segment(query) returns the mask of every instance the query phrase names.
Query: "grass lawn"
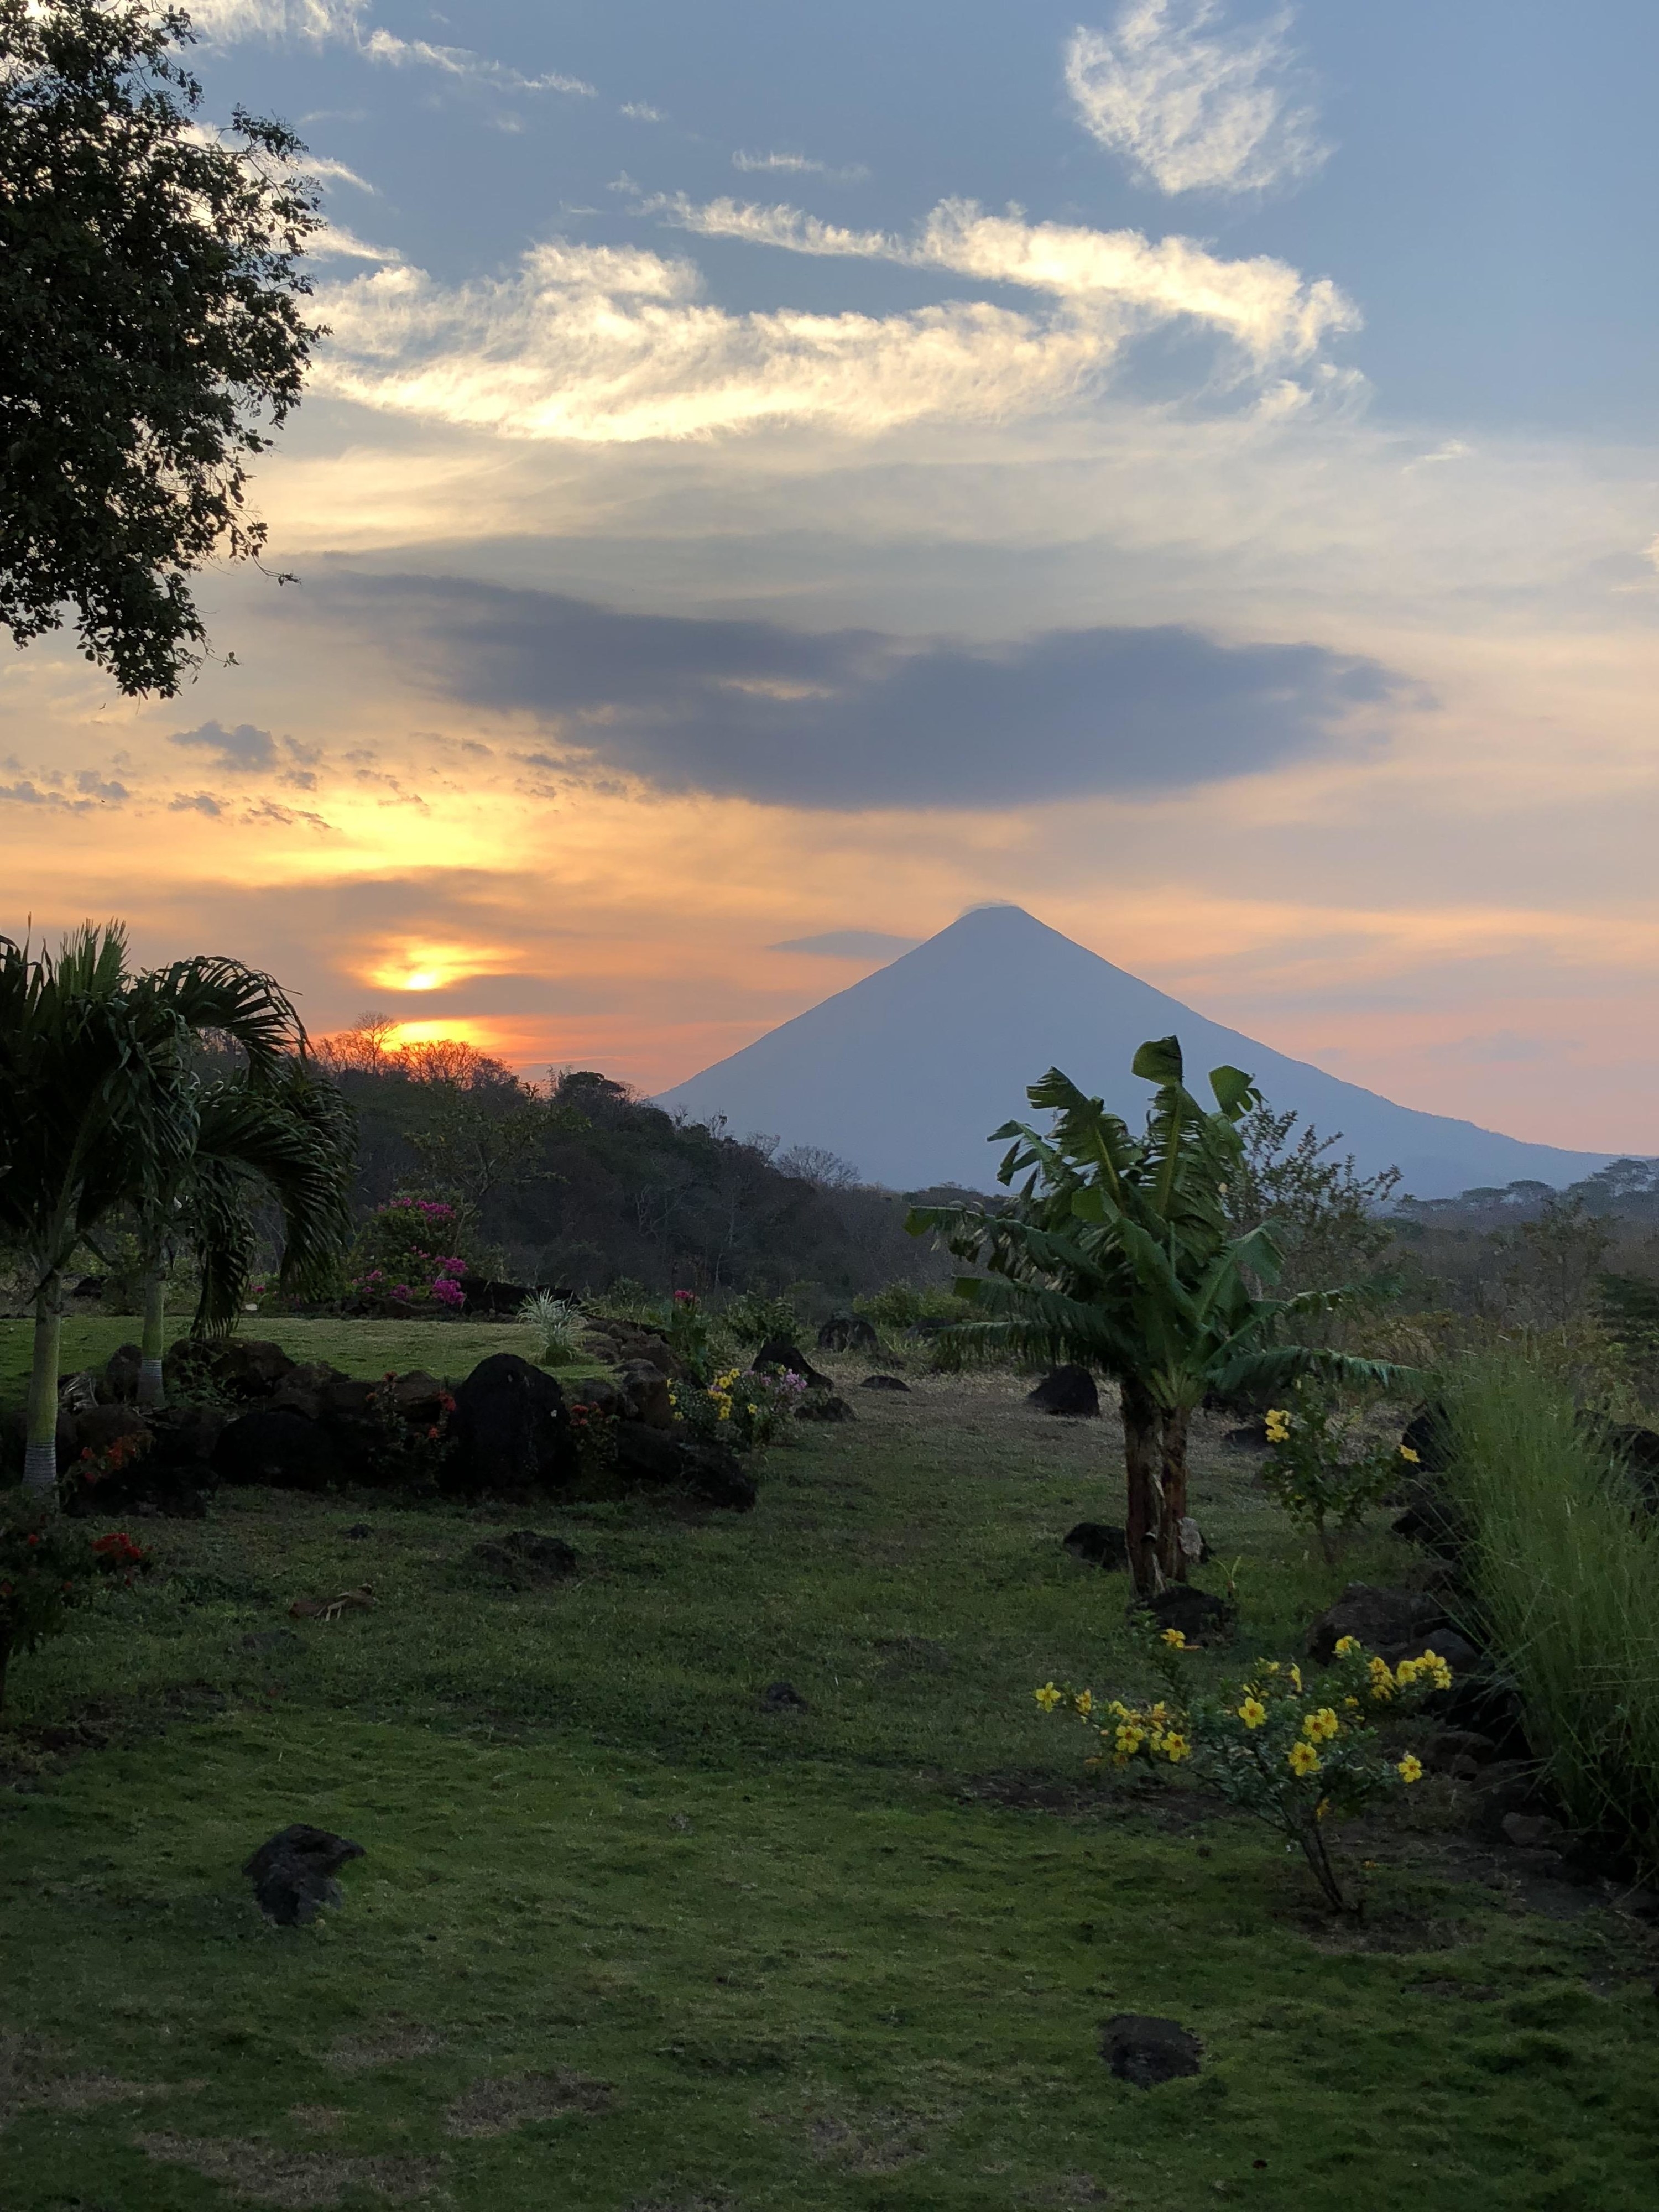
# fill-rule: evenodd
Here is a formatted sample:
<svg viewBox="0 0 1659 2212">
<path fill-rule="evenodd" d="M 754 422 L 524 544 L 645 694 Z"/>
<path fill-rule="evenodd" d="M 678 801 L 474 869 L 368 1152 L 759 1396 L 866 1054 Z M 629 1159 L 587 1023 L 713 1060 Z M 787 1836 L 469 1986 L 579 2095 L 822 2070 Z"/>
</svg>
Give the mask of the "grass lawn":
<svg viewBox="0 0 1659 2212">
<path fill-rule="evenodd" d="M 1123 1583 L 1072 1562 L 1058 1537 L 1116 1502 L 1115 1428 L 1029 1414 L 1014 1381 L 915 1378 L 909 1397 L 853 1391 L 856 1424 L 809 1431 L 764 1462 L 760 1509 L 740 1518 L 633 1500 L 511 1516 L 227 1492 L 206 1522 L 144 1524 L 169 1573 L 77 1617 L 72 1632 L 14 1668 L 0 1790 L 0 2203 L 14 2212 L 200 2212 L 242 2202 L 293 2207 L 427 2203 L 465 2212 L 922 2212 L 1106 2205 L 1169 2212 L 1218 2199 L 1293 2212 L 1646 2212 L 1657 2194 L 1659 2014 L 1650 1938 L 1578 1891 L 1526 1892 L 1463 1838 L 1448 1782 L 1352 1842 L 1374 1862 L 1364 1923 L 1336 1927 L 1276 1840 L 1170 1788 L 1085 1781 L 1081 1729 L 1038 1716 L 1030 1693 L 1048 1674 L 1132 1688 Z M 1310 1560 L 1234 1455 L 1204 1435 L 1195 1509 L 1237 1577 L 1247 1648 L 1295 1651 L 1308 1618 L 1350 1575 L 1387 1576 L 1404 1560 L 1379 1536 L 1334 1573 Z M 300 1818 L 357 1838 L 343 1910 L 299 1932 L 266 1927 L 238 1868 L 258 1841 Z M 279 1323 L 285 1346 L 368 1373 L 416 1363 L 451 1375 L 516 1338 L 507 1328 Z M 1146 2093 L 1114 2081 L 1097 2052 L 1100 2022 L 1121 2009 L 1172 2014 L 1204 2040 L 1203 2073 Z M 530 1516 L 576 1546 L 580 1573 L 547 1593 L 502 1595 L 467 1569 L 471 1546 Z M 288 1620 L 289 1601 L 369 1580 L 377 1609 L 325 1625 Z M 65 1364 L 117 1342 L 131 1324 L 83 1322 Z M 762 1690 L 792 1681 L 808 1709 L 769 1711 Z"/>
</svg>

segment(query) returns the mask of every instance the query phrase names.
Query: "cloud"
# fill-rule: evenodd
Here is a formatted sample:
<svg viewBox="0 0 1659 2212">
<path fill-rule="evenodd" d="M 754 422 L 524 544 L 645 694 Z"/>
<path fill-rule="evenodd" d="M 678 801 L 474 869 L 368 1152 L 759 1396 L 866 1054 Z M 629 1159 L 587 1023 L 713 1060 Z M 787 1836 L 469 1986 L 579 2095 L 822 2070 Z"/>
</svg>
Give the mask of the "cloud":
<svg viewBox="0 0 1659 2212">
<path fill-rule="evenodd" d="M 454 78 L 483 82 L 501 89 L 532 92 L 552 91 L 583 97 L 596 97 L 595 87 L 583 80 L 553 71 L 531 76 L 469 50 L 405 39 L 366 22 L 367 0 L 197 0 L 190 11 L 196 29 L 210 43 L 222 46 L 248 41 L 314 46 L 343 44 L 370 61 L 394 67 L 428 67 Z"/>
<path fill-rule="evenodd" d="M 794 153 L 771 152 L 757 155 L 740 150 L 732 154 L 732 166 L 741 172 L 782 173 L 815 174 L 832 182 L 855 182 L 866 180 L 871 173 L 863 163 L 834 167 L 821 161 Z"/>
<path fill-rule="evenodd" d="M 222 767 L 249 771 L 272 771 L 278 764 L 277 745 L 270 732 L 244 723 L 228 732 L 216 720 L 210 720 L 192 730 L 172 734 L 168 742 L 177 746 L 208 750 Z"/>
<path fill-rule="evenodd" d="M 1322 163 L 1330 149 L 1318 137 L 1316 114 L 1297 98 L 1292 53 L 1285 41 L 1291 15 L 1288 8 L 1256 24 L 1230 31 L 1220 27 L 1218 0 L 1127 0 L 1109 33 L 1079 27 L 1065 47 L 1066 82 L 1084 125 L 1099 143 L 1126 160 L 1137 180 L 1170 195 L 1196 191 L 1244 194 L 1305 178 Z"/>
<path fill-rule="evenodd" d="M 876 931 L 848 929 L 777 942 L 768 946 L 767 950 L 855 960 L 890 960 L 914 948 L 923 940 Z"/>
<path fill-rule="evenodd" d="M 696 267 L 642 249 L 551 241 L 532 248 L 510 277 L 445 287 L 418 269 L 386 268 L 327 289 L 319 301 L 333 336 L 313 372 L 316 386 L 366 405 L 520 438 L 608 443 L 705 436 L 770 422 L 812 422 L 863 437 L 925 420 L 991 422 L 1053 410 L 1102 383 L 1132 339 L 1178 324 L 1210 331 L 1240 372 L 1261 377 L 1311 362 L 1329 335 L 1357 326 L 1358 316 L 1336 288 L 1267 257 L 1231 263 L 1190 242 L 986 216 L 970 202 L 942 203 L 913 239 L 841 229 L 793 210 L 718 201 L 700 208 L 681 198 L 644 202 L 685 228 L 809 253 L 881 259 L 1034 292 L 1046 303 L 1035 313 L 973 299 L 884 315 L 727 311 L 704 300 Z"/>
<path fill-rule="evenodd" d="M 1178 791 L 1352 744 L 1375 732 L 1380 711 L 1420 703 L 1420 693 L 1379 662 L 1306 643 L 1229 645 L 1179 626 L 1064 629 L 996 647 L 898 639 L 871 629 L 814 634 L 767 623 L 624 614 L 568 598 L 445 577 L 343 577 L 330 593 L 330 611 L 377 638 L 400 666 L 471 706 L 532 715 L 571 755 L 667 791 L 744 797 L 764 804 L 860 812 L 899 808 L 984 810 L 1092 793 L 1132 796 Z"/>
<path fill-rule="evenodd" d="M 660 122 L 665 119 L 664 112 L 650 104 L 643 102 L 626 102 L 622 104 L 619 112 L 631 119 L 653 123 Z"/>
</svg>

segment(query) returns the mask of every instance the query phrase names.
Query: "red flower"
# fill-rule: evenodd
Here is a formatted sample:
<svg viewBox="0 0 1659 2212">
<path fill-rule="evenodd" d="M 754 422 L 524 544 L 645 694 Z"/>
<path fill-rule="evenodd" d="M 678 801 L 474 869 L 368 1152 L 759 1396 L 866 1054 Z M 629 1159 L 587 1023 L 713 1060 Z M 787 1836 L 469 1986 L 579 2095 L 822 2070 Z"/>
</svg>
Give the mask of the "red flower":
<svg viewBox="0 0 1659 2212">
<path fill-rule="evenodd" d="M 27 1545 L 31 1547 L 37 1547 L 41 1540 L 38 1533 L 31 1532 L 27 1536 Z"/>
<path fill-rule="evenodd" d="M 12 1595 L 12 1585 L 9 1583 L 0 1583 L 0 1598 L 9 1598 Z"/>
</svg>

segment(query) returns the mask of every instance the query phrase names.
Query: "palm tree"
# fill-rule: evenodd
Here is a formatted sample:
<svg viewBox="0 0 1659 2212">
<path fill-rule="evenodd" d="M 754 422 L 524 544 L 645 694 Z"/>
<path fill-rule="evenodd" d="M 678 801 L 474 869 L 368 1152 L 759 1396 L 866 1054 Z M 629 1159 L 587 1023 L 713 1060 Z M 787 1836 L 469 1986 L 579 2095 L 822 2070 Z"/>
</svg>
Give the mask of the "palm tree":
<svg viewBox="0 0 1659 2212">
<path fill-rule="evenodd" d="M 27 1487 L 52 1493 L 64 1274 L 76 1254 L 119 1208 L 136 1210 L 149 1263 L 183 1208 L 206 1255 L 201 1321 L 209 1328 L 228 1326 L 246 1277 L 247 1230 L 233 1225 L 234 1196 L 258 1173 L 278 1195 L 295 1250 L 283 1260 L 288 1273 L 309 1275 L 323 1245 L 345 1233 L 342 1107 L 328 1104 L 303 1061 L 306 1036 L 290 1003 L 271 979 L 228 958 L 200 957 L 136 975 L 128 969 L 125 931 L 114 922 L 68 937 L 57 957 L 0 938 L 0 1235 L 23 1255 L 36 1311 L 24 1465 Z M 240 1047 L 246 1070 L 219 1085 L 204 1085 L 197 1070 L 198 1040 L 212 1033 Z M 146 1322 L 155 1321 L 149 1395 L 159 1396 L 161 1304 L 146 1281 Z"/>
<path fill-rule="evenodd" d="M 1145 1597 L 1188 1573 L 1181 1534 L 1188 1508 L 1187 1443 L 1191 1414 L 1208 1394 L 1280 1387 L 1304 1372 L 1369 1383 L 1404 1381 L 1404 1370 L 1285 1340 L 1298 1317 L 1336 1311 L 1359 1295 L 1352 1290 L 1311 1291 L 1281 1300 L 1265 1296 L 1282 1263 L 1268 1224 L 1231 1238 L 1224 1213 L 1228 1184 L 1243 1160 L 1238 1122 L 1261 1099 L 1251 1079 L 1231 1066 L 1212 1072 L 1215 1110 L 1205 1110 L 1185 1088 L 1179 1042 L 1172 1037 L 1141 1046 L 1133 1072 L 1157 1085 L 1143 1138 L 1053 1068 L 1027 1091 L 1033 1106 L 1056 1116 L 1048 1136 L 1018 1122 L 994 1133 L 1015 1139 L 999 1171 L 1005 1185 L 1026 1178 L 1010 1201 L 994 1210 L 968 1206 L 915 1208 L 907 1220 L 912 1233 L 939 1232 L 954 1254 L 988 1270 L 956 1285 L 987 1317 L 962 1324 L 939 1340 L 943 1357 L 961 1361 L 997 1352 L 1095 1367 L 1118 1380 L 1124 1429 L 1128 1558 L 1138 1592 Z"/>
</svg>

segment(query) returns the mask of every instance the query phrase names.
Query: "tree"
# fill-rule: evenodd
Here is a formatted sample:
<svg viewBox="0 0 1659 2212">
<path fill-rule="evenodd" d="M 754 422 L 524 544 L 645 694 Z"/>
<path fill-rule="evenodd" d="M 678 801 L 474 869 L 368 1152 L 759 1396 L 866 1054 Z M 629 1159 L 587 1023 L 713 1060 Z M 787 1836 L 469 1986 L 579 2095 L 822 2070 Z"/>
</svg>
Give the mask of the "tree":
<svg viewBox="0 0 1659 2212">
<path fill-rule="evenodd" d="M 1237 1124 L 1242 1149 L 1238 1168 L 1228 1181 L 1225 1202 L 1230 1230 L 1238 1236 L 1270 1220 L 1285 1261 L 1280 1281 L 1311 1288 L 1370 1266 L 1389 1249 L 1395 1232 L 1384 1212 L 1402 1180 L 1400 1169 L 1390 1167 L 1366 1177 L 1358 1174 L 1353 1156 L 1335 1154 L 1341 1137 L 1322 1138 L 1292 1110 L 1279 1112 L 1262 1102 L 1246 1112 Z"/>
<path fill-rule="evenodd" d="M 331 1284 L 351 1230 L 349 1194 L 356 1159 L 351 1116 L 338 1091 L 296 1054 L 274 1071 L 259 1062 L 206 1086 L 199 1095 L 195 1145 L 172 1176 L 155 1185 L 141 1215 L 140 1244 L 143 1285 L 139 1401 L 156 1407 L 164 1402 L 165 1286 L 173 1251 L 182 1243 L 194 1249 L 201 1285 L 191 1333 L 206 1337 L 229 1330 L 241 1310 L 257 1257 L 256 1206 L 273 1200 L 283 1219 L 279 1285 L 289 1295 L 321 1292 Z M 234 1026 L 216 1019 L 210 1026 L 234 1036 Z"/>
<path fill-rule="evenodd" d="M 131 0 L 0 0 L 0 619 L 21 645 L 57 628 L 72 606 L 82 650 L 128 693 L 173 694 L 206 648 L 206 633 L 186 580 L 216 552 L 256 558 L 266 528 L 245 512 L 246 465 L 297 403 L 317 327 L 304 321 L 300 303 L 311 287 L 297 264 L 319 221 L 316 189 L 295 169 L 305 149 L 283 125 L 237 109 L 228 141 L 198 125 L 201 89 L 178 58 L 194 39 L 187 16 Z"/>
<path fill-rule="evenodd" d="M 999 1352 L 1097 1368 L 1118 1381 L 1123 1420 L 1129 1565 L 1143 1597 L 1186 1576 L 1187 1445 L 1191 1414 L 1208 1394 L 1281 1386 L 1308 1372 L 1367 1383 L 1400 1380 L 1399 1370 L 1284 1340 L 1288 1323 L 1337 1310 L 1353 1292 L 1312 1289 L 1281 1300 L 1259 1294 L 1277 1279 L 1282 1257 L 1267 1224 L 1231 1236 L 1226 1194 L 1243 1158 L 1239 1123 L 1261 1101 L 1251 1079 L 1231 1066 L 1211 1073 L 1216 1110 L 1205 1110 L 1184 1087 L 1179 1042 L 1172 1037 L 1144 1044 L 1134 1056 L 1133 1073 L 1157 1085 L 1143 1139 L 1053 1068 L 1027 1092 L 1033 1106 L 1056 1116 L 1048 1136 L 1012 1122 L 994 1133 L 1015 1139 L 998 1173 L 1004 1185 L 1026 1181 L 995 1212 L 975 1205 L 917 1207 L 908 1219 L 912 1233 L 939 1232 L 956 1255 L 978 1263 L 987 1273 L 957 1279 L 957 1291 L 985 1314 L 939 1339 L 945 1357 L 964 1359 Z"/>
<path fill-rule="evenodd" d="M 290 1003 L 272 980 L 232 960 L 204 956 L 137 975 L 128 969 L 125 933 L 116 923 L 74 933 L 56 958 L 0 938 L 0 1234 L 24 1255 L 36 1315 L 27 1411 L 25 1481 L 38 1492 L 53 1490 L 63 1276 L 78 1248 L 122 1208 L 136 1211 L 147 1254 L 154 1254 L 185 1212 L 204 1256 L 202 1321 L 222 1328 L 234 1314 L 249 1230 L 234 1217 L 250 1175 L 261 1175 L 302 1233 L 283 1262 L 290 1278 L 312 1267 L 321 1244 L 343 1231 L 346 1163 L 324 1157 L 323 1130 L 337 1146 L 339 1116 L 295 1060 L 305 1037 Z M 205 1086 L 196 1066 L 204 1034 L 235 1043 L 246 1063 L 240 1075 Z M 147 1287 L 146 1311 L 156 1340 L 145 1349 L 158 1362 L 161 1308 Z"/>
</svg>

